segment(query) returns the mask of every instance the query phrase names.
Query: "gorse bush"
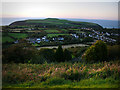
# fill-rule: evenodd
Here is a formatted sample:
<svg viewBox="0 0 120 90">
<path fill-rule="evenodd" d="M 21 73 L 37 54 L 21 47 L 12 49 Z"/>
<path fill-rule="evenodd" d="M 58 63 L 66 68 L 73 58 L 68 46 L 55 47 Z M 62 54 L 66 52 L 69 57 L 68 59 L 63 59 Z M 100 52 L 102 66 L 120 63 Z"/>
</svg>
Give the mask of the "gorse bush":
<svg viewBox="0 0 120 90">
<path fill-rule="evenodd" d="M 92 45 L 92 46 L 88 48 L 82 57 L 83 58 L 88 62 L 94 62 L 103 61 L 107 59 L 107 46 L 103 41 L 99 40 L 97 41 L 96 42 L 96 43 Z"/>
</svg>

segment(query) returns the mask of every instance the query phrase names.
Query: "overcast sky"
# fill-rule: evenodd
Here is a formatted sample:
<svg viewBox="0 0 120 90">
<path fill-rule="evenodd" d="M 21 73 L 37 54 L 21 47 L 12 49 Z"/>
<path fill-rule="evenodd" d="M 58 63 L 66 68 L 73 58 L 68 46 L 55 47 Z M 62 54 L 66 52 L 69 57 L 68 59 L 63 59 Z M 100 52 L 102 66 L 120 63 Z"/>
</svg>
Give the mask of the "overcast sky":
<svg viewBox="0 0 120 90">
<path fill-rule="evenodd" d="M 109 1 L 108 0 L 105 2 L 100 2 L 96 0 L 91 0 L 97 2 L 88 2 L 85 0 L 87 2 L 79 2 L 78 0 L 74 0 L 74 2 L 71 0 L 68 3 L 68 0 L 66 0 L 63 2 L 49 2 L 46 0 L 44 2 L 40 2 L 34 1 L 33 3 L 33 0 L 29 0 L 29 2 L 9 2 L 9 0 L 4 0 L 6 1 L 2 2 L 2 15 L 3 19 L 5 17 L 11 18 L 10 17 L 14 18 L 15 17 L 19 18 L 17 17 L 40 17 L 49 18 L 47 17 L 56 18 L 72 18 L 89 19 L 102 19 L 113 20 L 117 20 L 118 18 L 118 0 L 109 0 L 110 1 L 111 2 L 106 2 Z M 55 0 L 51 0 L 53 1 Z"/>
</svg>

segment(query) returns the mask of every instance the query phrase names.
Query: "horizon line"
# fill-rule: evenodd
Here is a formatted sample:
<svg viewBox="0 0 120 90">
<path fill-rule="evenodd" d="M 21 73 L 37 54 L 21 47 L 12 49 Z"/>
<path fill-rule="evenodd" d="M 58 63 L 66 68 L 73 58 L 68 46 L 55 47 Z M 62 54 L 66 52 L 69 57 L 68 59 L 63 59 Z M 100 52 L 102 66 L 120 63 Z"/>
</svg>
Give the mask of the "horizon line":
<svg viewBox="0 0 120 90">
<path fill-rule="evenodd" d="M 4 19 L 2 18 L 14 18 L 12 19 L 16 18 L 20 19 L 18 18 L 23 19 L 41 19 L 52 18 L 65 19 L 77 19 L 90 20 L 105 20 L 116 21 L 120 21 L 119 19 L 103 19 L 91 18 L 93 19 L 87 18 L 71 18 L 59 17 L 0 17 L 0 18 Z"/>
</svg>

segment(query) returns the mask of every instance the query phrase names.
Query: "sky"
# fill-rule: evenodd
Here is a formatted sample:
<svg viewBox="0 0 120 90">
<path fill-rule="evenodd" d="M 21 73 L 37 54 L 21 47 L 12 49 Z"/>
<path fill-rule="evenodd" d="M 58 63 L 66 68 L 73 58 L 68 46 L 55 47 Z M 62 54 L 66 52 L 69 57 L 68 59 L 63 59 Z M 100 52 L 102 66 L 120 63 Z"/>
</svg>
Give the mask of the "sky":
<svg viewBox="0 0 120 90">
<path fill-rule="evenodd" d="M 58 1 L 52 0 L 51 2 L 47 0 L 39 2 L 34 0 L 35 1 L 31 0 L 25 2 L 25 1 L 21 0 L 21 2 L 18 2 L 19 0 L 14 1 L 14 0 L 10 2 L 10 0 L 4 0 L 6 1 L 2 1 L 2 13 L 0 15 L 3 18 L 17 18 L 26 17 L 35 18 L 39 17 L 44 18 L 72 18 L 89 19 L 98 19 L 113 20 L 117 20 L 118 18 L 118 0 L 109 0 L 109 3 L 108 0 L 104 0 L 104 2 L 98 2 L 103 0 L 93 0 L 88 2 L 88 0 L 86 0 L 83 2 L 79 0 L 70 0 Z"/>
</svg>

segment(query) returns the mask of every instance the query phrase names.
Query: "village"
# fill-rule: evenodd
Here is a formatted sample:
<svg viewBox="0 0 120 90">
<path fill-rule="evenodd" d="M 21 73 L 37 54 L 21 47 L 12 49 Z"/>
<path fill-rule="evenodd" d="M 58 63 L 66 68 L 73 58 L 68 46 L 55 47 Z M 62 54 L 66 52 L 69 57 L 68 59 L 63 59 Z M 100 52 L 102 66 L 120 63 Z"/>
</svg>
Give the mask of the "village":
<svg viewBox="0 0 120 90">
<path fill-rule="evenodd" d="M 88 34 L 87 32 L 83 33 L 70 33 L 69 36 L 70 37 L 73 39 L 80 39 L 82 42 L 83 38 L 87 37 L 92 38 L 95 40 L 101 40 L 105 42 L 114 43 L 116 42 L 116 40 L 112 38 L 109 37 L 112 36 L 119 36 L 119 34 L 115 33 L 102 32 L 94 30 L 88 29 L 89 28 L 84 28 L 84 29 L 92 31 Z M 34 44 L 37 43 L 38 44 L 42 42 L 64 42 L 65 41 L 65 37 L 62 35 L 57 36 L 53 37 L 51 37 L 51 38 L 46 35 L 42 37 L 35 37 L 33 38 L 29 37 L 25 39 L 30 43 Z M 19 43 L 19 40 L 17 40 L 13 43 Z"/>
</svg>

